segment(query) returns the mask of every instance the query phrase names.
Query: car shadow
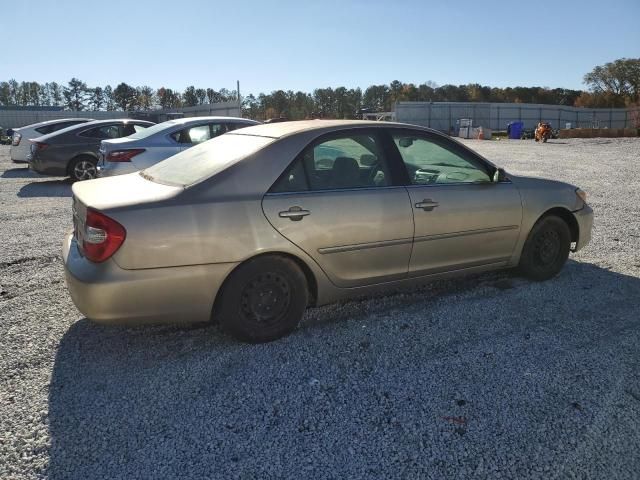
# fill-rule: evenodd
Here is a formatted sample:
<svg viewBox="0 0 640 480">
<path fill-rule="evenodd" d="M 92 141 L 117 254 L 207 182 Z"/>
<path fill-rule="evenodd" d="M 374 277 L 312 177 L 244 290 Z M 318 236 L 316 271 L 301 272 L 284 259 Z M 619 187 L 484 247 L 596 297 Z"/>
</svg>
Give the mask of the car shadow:
<svg viewBox="0 0 640 480">
<path fill-rule="evenodd" d="M 71 197 L 72 195 L 71 187 L 74 182 L 71 178 L 66 179 L 33 182 L 32 182 L 21 187 L 17 194 L 20 198 L 41 197 Z"/>
<path fill-rule="evenodd" d="M 560 395 L 577 382 L 590 382 L 598 392 L 609 392 L 607 382 L 627 371 L 619 357 L 637 344 L 637 320 L 630 305 L 640 302 L 640 279 L 571 260 L 558 278 L 537 284 L 506 274 L 486 274 L 462 280 L 448 281 L 392 296 L 341 303 L 321 309 L 310 309 L 301 327 L 291 336 L 262 346 L 238 343 L 213 327 L 204 329 L 163 326 L 131 328 L 102 326 L 83 319 L 73 324 L 60 340 L 49 387 L 50 478 L 173 478 L 194 476 L 216 478 L 305 477 L 302 464 L 332 472 L 337 478 L 385 464 L 380 460 L 417 457 L 416 461 L 441 473 L 445 460 L 433 457 L 433 451 L 455 449 L 468 425 L 449 426 L 445 419 L 474 418 L 478 429 L 499 429 L 503 407 L 507 418 L 518 418 L 518 428 L 498 431 L 502 442 L 513 442 L 513 452 L 528 448 L 530 438 L 522 432 L 540 432 L 540 425 L 560 425 L 559 431 L 587 428 L 565 419 L 576 415 Z M 473 396 L 486 388 L 495 418 L 473 417 Z M 494 447 L 472 434 L 464 438 L 465 444 L 491 456 Z M 540 397 L 559 395 L 557 404 L 541 407 Z M 607 360 L 591 356 L 596 349 L 605 349 Z M 464 390 L 468 399 L 449 407 Z M 491 395 L 506 404 L 494 406 Z M 346 461 L 343 452 L 355 450 Z M 590 362 L 589 370 L 578 367 Z"/>
<path fill-rule="evenodd" d="M 3 172 L 0 178 L 43 178 L 39 174 L 33 171 L 28 168 L 28 163 L 27 166 L 23 167 L 15 168 L 8 169 Z"/>
</svg>

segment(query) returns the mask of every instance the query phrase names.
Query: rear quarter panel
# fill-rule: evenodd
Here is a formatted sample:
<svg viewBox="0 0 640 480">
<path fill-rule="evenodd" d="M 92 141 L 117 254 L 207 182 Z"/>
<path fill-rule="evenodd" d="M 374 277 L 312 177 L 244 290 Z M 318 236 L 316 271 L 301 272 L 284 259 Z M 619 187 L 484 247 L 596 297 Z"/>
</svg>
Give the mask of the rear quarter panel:
<svg viewBox="0 0 640 480">
<path fill-rule="evenodd" d="M 152 205 L 134 210 L 108 211 L 108 215 L 124 225 L 127 231 L 126 241 L 113 258 L 124 269 L 139 269 L 204 264 L 235 262 L 242 261 L 256 254 L 270 251 L 288 249 L 289 244 L 268 222 L 262 212 L 261 198 L 235 198 L 225 202 L 167 205 L 165 201 L 160 205 Z"/>
</svg>

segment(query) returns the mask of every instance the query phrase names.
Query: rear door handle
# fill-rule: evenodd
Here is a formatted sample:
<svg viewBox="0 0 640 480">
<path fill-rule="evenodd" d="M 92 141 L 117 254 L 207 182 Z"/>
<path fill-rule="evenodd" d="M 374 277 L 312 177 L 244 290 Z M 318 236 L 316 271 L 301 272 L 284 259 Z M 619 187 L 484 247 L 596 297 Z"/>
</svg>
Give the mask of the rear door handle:
<svg viewBox="0 0 640 480">
<path fill-rule="evenodd" d="M 292 221 L 301 221 L 304 216 L 308 216 L 311 212 L 302 208 L 298 206 L 292 206 L 286 211 L 282 211 L 278 213 L 279 217 L 284 218 L 288 218 Z"/>
<path fill-rule="evenodd" d="M 435 208 L 439 206 L 439 202 L 435 202 L 430 199 L 425 199 L 421 202 L 415 203 L 415 207 L 418 208 L 422 209 L 425 211 L 431 211 Z"/>
</svg>

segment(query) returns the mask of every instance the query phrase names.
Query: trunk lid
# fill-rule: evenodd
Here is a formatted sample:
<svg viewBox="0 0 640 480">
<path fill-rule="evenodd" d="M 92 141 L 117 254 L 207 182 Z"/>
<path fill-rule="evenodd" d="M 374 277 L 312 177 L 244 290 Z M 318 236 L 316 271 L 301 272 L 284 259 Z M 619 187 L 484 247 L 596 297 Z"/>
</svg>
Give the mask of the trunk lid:
<svg viewBox="0 0 640 480">
<path fill-rule="evenodd" d="M 105 211 L 131 206 L 131 207 L 166 200 L 174 197 L 183 191 L 183 187 L 164 185 L 146 180 L 139 172 L 131 174 L 77 182 L 73 185 L 72 189 L 74 200 L 74 205 L 79 202 L 77 206 L 83 212 L 87 207 Z"/>
</svg>

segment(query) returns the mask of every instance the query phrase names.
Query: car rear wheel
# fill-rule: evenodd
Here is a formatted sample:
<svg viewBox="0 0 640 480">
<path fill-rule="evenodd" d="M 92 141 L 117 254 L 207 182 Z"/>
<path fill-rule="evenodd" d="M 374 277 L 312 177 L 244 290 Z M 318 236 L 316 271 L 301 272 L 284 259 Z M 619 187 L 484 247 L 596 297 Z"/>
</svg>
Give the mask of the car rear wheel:
<svg viewBox="0 0 640 480">
<path fill-rule="evenodd" d="M 557 216 L 546 216 L 539 220 L 532 229 L 525 243 L 519 265 L 520 272 L 527 277 L 537 281 L 542 281 L 552 278 L 558 274 L 564 265 L 569 255 L 571 236 L 569 228 L 566 222 Z"/>
<path fill-rule="evenodd" d="M 306 278 L 299 266 L 293 260 L 280 256 L 264 256 L 249 261 L 237 268 L 225 283 L 215 309 L 213 317 L 218 319 L 222 329 L 243 341 L 254 343 L 268 342 L 284 336 L 294 330 L 302 318 L 308 302 L 308 292 Z"/>
<path fill-rule="evenodd" d="M 71 177 L 75 180 L 85 180 L 97 178 L 97 164 L 96 160 L 91 157 L 86 156 L 82 156 L 77 158 L 73 160 L 69 168 L 69 172 Z"/>
</svg>

